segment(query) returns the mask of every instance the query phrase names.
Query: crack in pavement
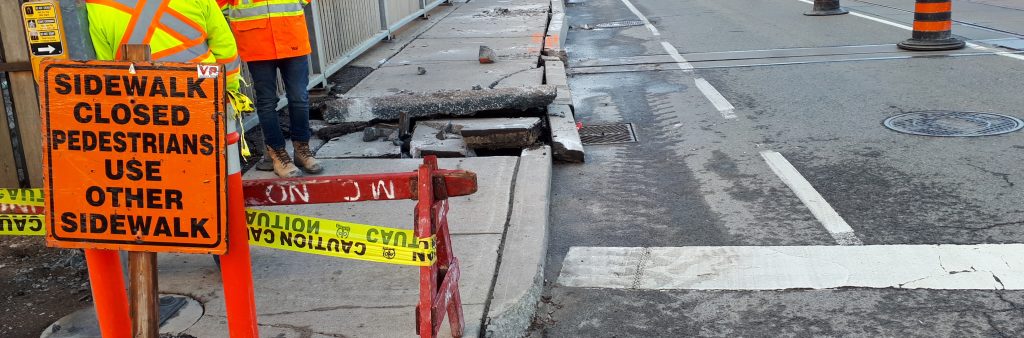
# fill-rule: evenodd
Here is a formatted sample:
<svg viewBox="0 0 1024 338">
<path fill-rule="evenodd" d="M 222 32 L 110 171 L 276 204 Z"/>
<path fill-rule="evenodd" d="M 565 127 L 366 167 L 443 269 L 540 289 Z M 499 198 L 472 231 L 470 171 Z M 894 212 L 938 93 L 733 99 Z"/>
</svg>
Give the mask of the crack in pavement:
<svg viewBox="0 0 1024 338">
<path fill-rule="evenodd" d="M 322 312 L 345 309 L 385 309 L 408 308 L 414 308 L 416 305 L 402 305 L 380 306 L 369 306 L 347 305 L 340 305 L 342 306 L 323 307 L 304 310 L 288 311 L 272 313 L 260 314 L 260 316 L 271 316 L 313 312 Z"/>
<path fill-rule="evenodd" d="M 1010 174 L 1006 173 L 997 172 L 990 170 L 984 168 L 980 166 L 968 163 L 967 166 L 973 167 L 982 171 L 990 174 L 994 176 L 1000 177 L 1007 183 L 1007 187 L 1014 187 L 1015 185 L 1009 178 Z"/>
</svg>

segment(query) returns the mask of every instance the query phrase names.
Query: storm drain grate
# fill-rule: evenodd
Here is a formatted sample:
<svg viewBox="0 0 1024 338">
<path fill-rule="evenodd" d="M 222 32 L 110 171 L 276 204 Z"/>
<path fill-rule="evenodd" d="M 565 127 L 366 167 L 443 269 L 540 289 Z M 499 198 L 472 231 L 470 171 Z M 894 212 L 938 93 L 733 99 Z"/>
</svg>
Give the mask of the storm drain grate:
<svg viewBox="0 0 1024 338">
<path fill-rule="evenodd" d="M 615 21 L 595 24 L 594 27 L 599 28 L 617 28 L 635 26 L 640 26 L 644 24 L 641 20 L 624 20 L 622 21 Z"/>
<path fill-rule="evenodd" d="M 949 137 L 965 137 L 998 135 L 1019 130 L 1024 126 L 1024 122 L 1017 118 L 1000 114 L 977 112 L 965 112 L 937 110 L 913 112 L 897 115 L 884 120 L 884 125 L 888 128 L 899 132 L 917 135 Z"/>
<path fill-rule="evenodd" d="M 585 145 L 616 144 L 637 142 L 637 140 L 634 129 L 631 123 L 622 123 L 618 124 L 605 124 L 585 125 L 578 131 L 582 142 Z"/>
</svg>

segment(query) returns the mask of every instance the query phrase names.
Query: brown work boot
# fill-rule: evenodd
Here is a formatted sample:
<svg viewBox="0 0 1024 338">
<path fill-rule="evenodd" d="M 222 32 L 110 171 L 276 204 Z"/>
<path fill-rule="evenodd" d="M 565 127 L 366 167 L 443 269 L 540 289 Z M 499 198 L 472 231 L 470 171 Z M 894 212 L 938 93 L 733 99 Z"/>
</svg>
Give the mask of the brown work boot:
<svg viewBox="0 0 1024 338">
<path fill-rule="evenodd" d="M 322 173 L 323 168 L 315 157 L 310 148 L 308 142 L 303 142 L 293 141 L 294 153 L 295 162 L 299 168 L 307 173 L 314 174 Z"/>
<path fill-rule="evenodd" d="M 283 178 L 296 177 L 300 175 L 300 170 L 295 165 L 284 148 L 278 149 L 274 149 L 267 145 L 266 155 L 270 157 L 273 163 L 273 170 L 278 176 Z"/>
</svg>

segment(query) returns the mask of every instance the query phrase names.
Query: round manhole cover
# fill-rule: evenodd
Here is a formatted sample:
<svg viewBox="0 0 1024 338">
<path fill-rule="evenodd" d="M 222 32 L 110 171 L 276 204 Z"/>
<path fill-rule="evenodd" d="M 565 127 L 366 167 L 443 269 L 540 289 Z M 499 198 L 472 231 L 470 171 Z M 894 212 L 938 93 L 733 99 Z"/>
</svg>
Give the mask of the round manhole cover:
<svg viewBox="0 0 1024 338">
<path fill-rule="evenodd" d="M 594 27 L 599 28 L 616 28 L 634 26 L 638 26 L 643 25 L 643 22 L 639 20 L 626 20 L 622 21 L 617 21 L 602 23 L 595 24 Z"/>
<path fill-rule="evenodd" d="M 884 125 L 888 128 L 899 132 L 917 135 L 948 137 L 965 137 L 997 135 L 1019 130 L 1024 126 L 1024 122 L 1017 118 L 1000 114 L 977 112 L 964 112 L 937 110 L 905 113 L 888 118 L 884 121 Z"/>
</svg>

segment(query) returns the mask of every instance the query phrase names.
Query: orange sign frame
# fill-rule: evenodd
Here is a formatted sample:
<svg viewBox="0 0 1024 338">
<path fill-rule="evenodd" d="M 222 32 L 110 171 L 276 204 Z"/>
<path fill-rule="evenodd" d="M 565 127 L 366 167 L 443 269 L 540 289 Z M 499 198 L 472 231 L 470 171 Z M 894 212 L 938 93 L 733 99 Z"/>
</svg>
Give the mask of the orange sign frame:
<svg viewBox="0 0 1024 338">
<path fill-rule="evenodd" d="M 114 61 L 69 61 L 45 60 L 41 66 L 40 87 L 41 93 L 45 205 L 48 246 L 68 248 L 94 248 L 136 251 L 223 254 L 226 249 L 226 206 L 225 73 L 217 66 L 182 63 L 158 63 Z"/>
</svg>

